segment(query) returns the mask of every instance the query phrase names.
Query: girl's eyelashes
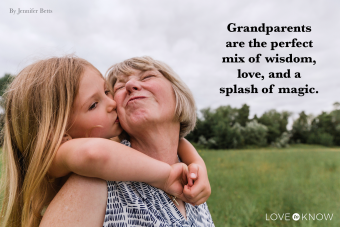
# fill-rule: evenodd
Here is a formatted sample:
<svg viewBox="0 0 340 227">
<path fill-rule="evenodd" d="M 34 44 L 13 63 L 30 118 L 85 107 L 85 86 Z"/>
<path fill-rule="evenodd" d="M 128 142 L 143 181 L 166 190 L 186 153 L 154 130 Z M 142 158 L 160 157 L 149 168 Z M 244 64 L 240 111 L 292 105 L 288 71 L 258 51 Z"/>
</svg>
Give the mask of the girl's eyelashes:
<svg viewBox="0 0 340 227">
<path fill-rule="evenodd" d="M 110 94 L 110 90 L 105 90 L 105 94 L 108 95 Z"/>
<path fill-rule="evenodd" d="M 89 108 L 88 110 L 92 110 L 96 108 L 98 104 L 98 100 L 97 102 L 92 103 Z M 111 91 L 107 89 L 104 91 L 105 95 L 107 95 L 107 96 L 111 94 Z"/>
<path fill-rule="evenodd" d="M 89 110 L 91 110 L 95 109 L 98 103 L 99 102 L 96 102 L 92 104 L 89 108 Z"/>
</svg>

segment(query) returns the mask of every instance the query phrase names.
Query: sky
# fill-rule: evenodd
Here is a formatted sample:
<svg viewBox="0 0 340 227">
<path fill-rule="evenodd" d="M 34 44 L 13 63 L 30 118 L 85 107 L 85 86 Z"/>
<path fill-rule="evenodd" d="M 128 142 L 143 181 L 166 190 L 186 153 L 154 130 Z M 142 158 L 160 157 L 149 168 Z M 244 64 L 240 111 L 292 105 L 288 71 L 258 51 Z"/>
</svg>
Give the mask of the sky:
<svg viewBox="0 0 340 227">
<path fill-rule="evenodd" d="M 308 0 L 292 1 L 254 1 L 250 0 L 238 1 L 215 0 L 209 1 L 181 1 L 177 0 L 167 1 L 152 0 L 144 1 L 131 0 L 111 1 L 64 1 L 39 0 L 11 1 L 0 2 L 0 77 L 6 73 L 16 74 L 35 60 L 68 54 L 74 54 L 89 61 L 104 74 L 110 66 L 131 57 L 147 55 L 170 65 L 190 88 L 195 98 L 198 110 L 209 107 L 214 108 L 224 105 L 240 108 L 244 104 L 250 105 L 250 117 L 262 115 L 266 111 L 273 109 L 292 112 L 290 125 L 302 110 L 315 116 L 324 111 L 332 111 L 334 102 L 340 102 L 340 63 L 340 16 L 338 12 L 340 1 L 335 0 L 317 1 Z M 227 29 L 230 23 L 236 24 L 231 27 L 246 26 L 287 26 L 310 26 L 311 32 L 271 32 L 269 36 L 262 32 L 232 32 Z M 315 65 L 308 63 L 266 63 L 265 57 L 272 57 L 277 54 L 281 57 L 288 57 L 290 53 L 295 57 L 310 57 L 316 61 Z M 220 88 L 231 88 L 235 85 L 244 88 L 252 86 L 258 88 L 258 94 L 232 93 L 228 95 L 220 93 Z M 319 93 L 303 95 L 278 93 L 279 87 L 295 88 L 306 87 L 313 88 Z M 271 42 L 291 42 L 295 37 L 297 41 L 313 43 L 307 47 L 280 47 L 270 51 Z M 264 80 L 257 78 L 238 78 L 238 69 L 242 72 L 259 73 L 264 76 Z M 267 42 L 268 48 L 250 48 L 248 42 L 254 39 Z M 236 56 L 245 58 L 245 63 L 222 63 L 222 58 Z M 269 72 L 287 72 L 288 68 L 292 78 L 269 78 Z M 229 42 L 244 42 L 246 46 L 232 48 L 225 45 Z M 17 14 L 18 8 L 22 10 L 38 9 L 38 13 L 23 13 Z M 259 63 L 249 63 L 248 58 L 260 54 Z M 273 93 L 262 93 L 262 88 L 273 85 Z M 301 78 L 294 78 L 295 72 L 300 72 Z M 41 8 L 47 11 L 41 13 Z M 17 13 L 11 13 L 12 8 Z"/>
</svg>

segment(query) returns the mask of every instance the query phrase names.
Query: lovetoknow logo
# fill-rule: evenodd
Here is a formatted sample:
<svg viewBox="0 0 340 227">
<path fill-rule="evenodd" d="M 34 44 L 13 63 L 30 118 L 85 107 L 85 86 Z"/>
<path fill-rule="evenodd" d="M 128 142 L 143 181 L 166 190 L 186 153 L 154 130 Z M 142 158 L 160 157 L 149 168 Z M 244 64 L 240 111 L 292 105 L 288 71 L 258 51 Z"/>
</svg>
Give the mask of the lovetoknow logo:
<svg viewBox="0 0 340 227">
<path fill-rule="evenodd" d="M 293 220 L 294 221 L 331 221 L 333 217 L 333 212 L 332 214 L 328 213 L 300 213 L 302 214 L 297 213 L 293 213 L 293 215 L 292 215 L 289 213 L 275 213 L 267 214 L 266 212 L 266 221 L 289 221 Z"/>
</svg>

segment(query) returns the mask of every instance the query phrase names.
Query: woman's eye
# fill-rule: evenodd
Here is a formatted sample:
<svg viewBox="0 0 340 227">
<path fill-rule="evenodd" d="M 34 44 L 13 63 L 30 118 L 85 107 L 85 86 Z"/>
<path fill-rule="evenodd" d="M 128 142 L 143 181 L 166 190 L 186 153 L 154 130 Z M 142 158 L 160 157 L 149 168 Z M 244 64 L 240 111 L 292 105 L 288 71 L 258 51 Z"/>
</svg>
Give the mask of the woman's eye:
<svg viewBox="0 0 340 227">
<path fill-rule="evenodd" d="M 143 80 L 146 79 L 153 77 L 153 75 L 148 75 L 144 77 Z"/>
<path fill-rule="evenodd" d="M 96 102 L 92 104 L 89 108 L 89 110 L 91 110 L 95 109 L 98 103 L 99 102 Z"/>
<path fill-rule="evenodd" d="M 110 90 L 105 90 L 105 94 L 108 95 L 110 94 Z"/>
<path fill-rule="evenodd" d="M 115 90 L 115 92 L 124 87 L 125 86 L 119 86 L 121 87 L 117 87 Z"/>
</svg>

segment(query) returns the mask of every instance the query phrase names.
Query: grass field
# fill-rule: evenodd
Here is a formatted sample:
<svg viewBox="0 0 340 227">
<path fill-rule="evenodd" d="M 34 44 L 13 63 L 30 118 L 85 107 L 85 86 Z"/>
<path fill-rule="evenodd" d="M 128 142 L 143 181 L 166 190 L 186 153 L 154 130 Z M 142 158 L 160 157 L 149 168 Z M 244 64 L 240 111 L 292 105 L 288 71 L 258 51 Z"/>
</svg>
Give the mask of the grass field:
<svg viewBox="0 0 340 227">
<path fill-rule="evenodd" d="M 272 226 L 321 226 L 340 227 L 340 148 L 328 148 L 317 146 L 297 145 L 284 149 L 274 149 L 270 148 L 242 150 L 198 150 L 206 163 L 212 190 L 212 194 L 208 201 L 208 206 L 216 226 L 250 227 L 257 226 L 261 227 Z M 307 220 L 292 220 L 293 213 L 306 214 Z M 290 219 L 280 221 L 278 214 L 282 217 L 283 213 L 290 213 Z M 320 214 L 333 214 L 332 220 L 325 220 Z M 318 214 L 319 222 L 316 218 L 309 220 L 309 212 L 312 216 Z M 276 222 L 270 219 L 271 214 L 273 219 L 277 218 Z"/>
<path fill-rule="evenodd" d="M 206 163 L 212 189 L 212 193 L 208 201 L 208 205 L 216 227 L 226 226 L 239 227 L 297 226 L 306 227 L 340 227 L 340 148 L 328 148 L 317 146 L 300 145 L 285 149 L 273 149 L 269 148 L 242 150 L 198 150 Z M 333 214 L 332 220 L 302 220 L 296 221 L 292 220 L 293 213 L 317 215 L 315 214 Z M 280 220 L 277 214 L 281 216 L 285 213 L 290 213 L 290 221 Z M 273 219 L 277 217 L 276 221 L 270 220 L 270 215 L 274 213 Z"/>
</svg>

